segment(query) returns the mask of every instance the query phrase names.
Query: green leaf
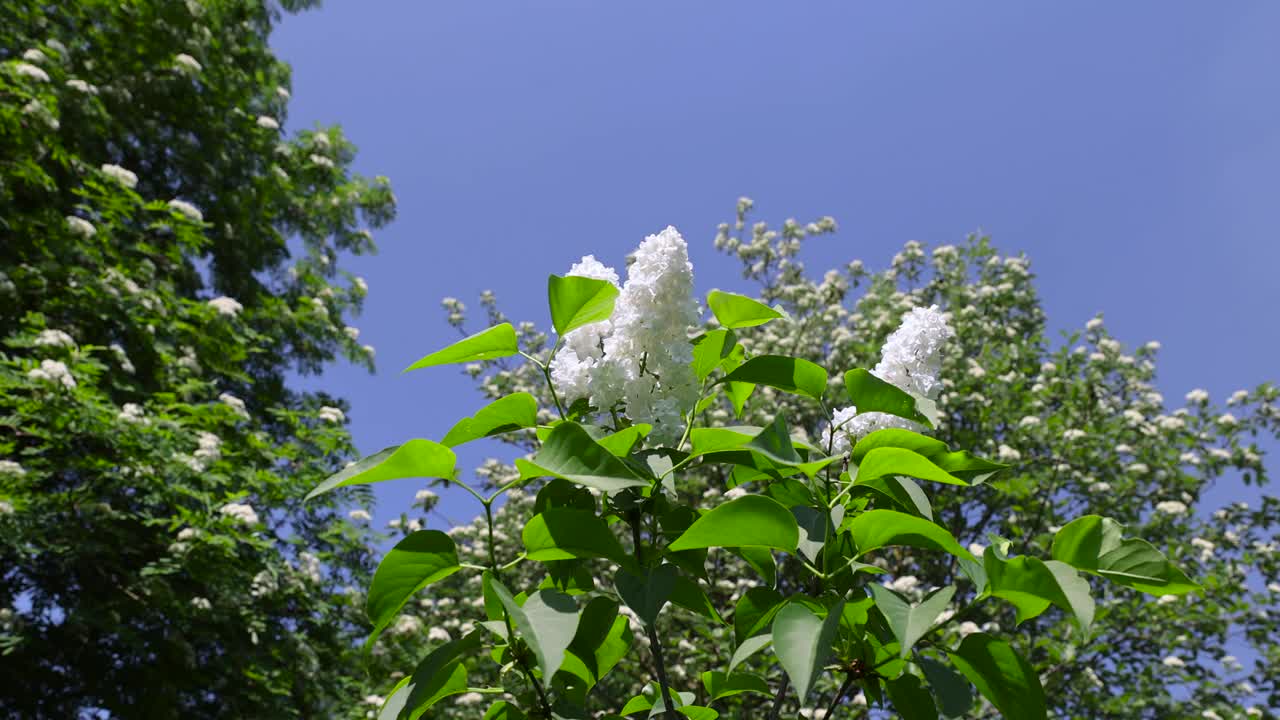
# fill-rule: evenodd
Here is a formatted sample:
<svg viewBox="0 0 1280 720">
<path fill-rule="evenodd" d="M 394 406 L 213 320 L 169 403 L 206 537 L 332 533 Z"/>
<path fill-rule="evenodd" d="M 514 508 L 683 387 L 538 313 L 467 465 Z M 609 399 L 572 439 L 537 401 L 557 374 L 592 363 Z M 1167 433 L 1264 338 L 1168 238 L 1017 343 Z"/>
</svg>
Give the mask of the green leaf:
<svg viewBox="0 0 1280 720">
<path fill-rule="evenodd" d="M 767 385 L 788 392 L 820 400 L 826 388 L 828 377 L 826 370 L 808 360 L 784 356 L 767 355 L 750 358 L 727 375 L 725 381 Z"/>
<path fill-rule="evenodd" d="M 622 599 L 645 625 L 651 626 L 674 591 L 678 572 L 676 565 L 664 564 L 655 568 L 647 568 L 642 577 L 629 572 L 624 568 L 620 568 L 614 578 L 615 588 Z"/>
<path fill-rule="evenodd" d="M 455 543 L 447 534 L 434 530 L 423 530 L 412 533 L 396 544 L 381 561 L 370 584 L 366 605 L 366 612 L 374 627 L 364 646 L 369 650 L 382 631 L 394 618 L 409 598 L 428 585 L 447 577 L 460 569 Z"/>
<path fill-rule="evenodd" d="M 924 657 L 918 660 L 938 704 L 938 710 L 943 718 L 960 718 L 968 714 L 973 704 L 972 686 L 952 668 L 931 658 Z"/>
<path fill-rule="evenodd" d="M 947 653 L 953 664 L 1005 717 L 1014 720 L 1047 720 L 1046 698 L 1037 673 L 1008 643 L 984 633 L 975 633 L 966 636 L 957 650 Z"/>
<path fill-rule="evenodd" d="M 800 529 L 798 551 L 812 563 L 817 563 L 819 553 L 826 542 L 828 535 L 834 537 L 834 529 L 839 525 L 832 523 L 831 514 L 829 510 L 803 506 L 798 506 L 790 509 Z M 844 506 L 838 506 L 842 511 Z"/>
<path fill-rule="evenodd" d="M 808 695 L 815 681 L 833 650 L 833 643 L 840 624 L 844 602 L 840 601 L 830 609 L 826 618 L 821 618 L 806 605 L 798 602 L 790 602 L 778 612 L 773 623 L 772 636 L 775 652 L 791 680 L 802 704 Z"/>
<path fill-rule="evenodd" d="M 777 564 L 771 550 L 765 547 L 757 547 L 745 546 L 733 548 L 732 552 L 740 557 L 759 574 L 766 584 L 773 586 L 777 584 Z"/>
<path fill-rule="evenodd" d="M 923 686 L 919 678 L 910 674 L 905 674 L 887 682 L 887 689 L 894 708 L 903 720 L 938 720 L 938 714 L 932 695 Z"/>
<path fill-rule="evenodd" d="M 875 431 L 863 437 L 855 444 L 850 453 L 851 463 L 860 464 L 864 456 L 873 449 L 883 447 L 895 447 L 910 450 L 928 458 L 947 453 L 949 447 L 941 441 L 912 431 L 896 428 L 887 428 Z"/>
<path fill-rule="evenodd" d="M 419 478 L 453 478 L 456 473 L 456 457 L 451 449 L 434 441 L 422 439 L 412 439 L 399 446 L 393 446 L 358 461 L 331 476 L 307 494 L 306 501 L 339 487 L 368 484 L 396 479 Z"/>
<path fill-rule="evenodd" d="M 766 631 L 773 618 L 785 603 L 783 596 L 775 589 L 767 587 L 755 587 L 747 590 L 736 603 L 733 617 L 736 641 L 740 644 L 748 638 Z"/>
<path fill-rule="evenodd" d="M 700 381 L 704 380 L 728 358 L 735 347 L 736 337 L 732 330 L 724 329 L 717 329 L 705 333 L 693 340 L 693 367 L 695 374 Z"/>
<path fill-rule="evenodd" d="M 931 628 L 953 597 L 956 590 L 955 586 L 947 586 L 934 591 L 917 604 L 912 603 L 888 588 L 874 583 L 868 585 L 877 607 L 887 620 L 890 628 L 900 645 L 900 657 L 907 657 L 915 643 Z"/>
<path fill-rule="evenodd" d="M 874 489 L 906 510 L 930 521 L 934 520 L 932 508 L 930 501 L 920 486 L 908 477 L 904 476 L 891 475 L 879 477 L 869 480 L 857 482 L 855 488 L 862 487 Z"/>
<path fill-rule="evenodd" d="M 517 337 L 514 329 L 510 323 L 502 323 L 467 337 L 445 348 L 424 357 L 405 369 L 406 372 L 426 367 L 448 364 L 474 362 L 511 356 L 519 352 Z"/>
<path fill-rule="evenodd" d="M 711 601 L 705 590 L 697 581 L 678 573 L 670 598 L 670 602 L 707 619 L 721 624 L 725 622 Z"/>
<path fill-rule="evenodd" d="M 750 637 L 740 643 L 731 657 L 727 672 L 732 675 L 735 668 L 751 656 L 758 652 L 772 642 L 772 635 L 768 633 L 763 634 Z"/>
<path fill-rule="evenodd" d="M 743 446 L 758 453 L 775 462 L 787 465 L 797 465 L 802 461 L 795 449 L 786 420 L 784 413 L 778 413 L 773 421 Z"/>
<path fill-rule="evenodd" d="M 979 484 L 987 481 L 1007 470 L 1010 466 L 974 456 L 966 451 L 954 451 L 930 456 L 930 460 L 943 470 L 972 484 Z"/>
<path fill-rule="evenodd" d="M 498 399 L 483 408 L 471 417 L 460 420 L 442 439 L 441 444 L 451 448 L 474 440 L 537 426 L 537 400 L 529 393 L 519 392 Z"/>
<path fill-rule="evenodd" d="M 616 601 L 598 595 L 591 600 L 583 610 L 576 633 L 570 645 L 560 672 L 568 672 L 583 682 L 583 690 L 588 690 L 609 673 L 630 647 L 632 638 L 628 620 L 618 614 L 619 605 Z"/>
<path fill-rule="evenodd" d="M 798 545 L 799 529 L 794 517 L 788 509 L 770 498 L 758 495 L 747 495 L 718 506 L 697 520 L 668 547 L 675 551 L 711 547 L 769 547 L 794 552 Z"/>
<path fill-rule="evenodd" d="M 574 276 L 563 277 L 551 275 L 548 280 L 548 296 L 553 325 L 557 333 L 562 337 L 574 329 L 593 323 L 607 320 L 613 312 L 619 289 L 610 281 Z"/>
<path fill-rule="evenodd" d="M 639 423 L 627 427 L 621 430 L 596 438 L 596 442 L 617 457 L 626 457 L 640 440 L 648 435 L 652 428 L 651 424 Z"/>
<path fill-rule="evenodd" d="M 537 561 L 549 561 L 597 557 L 607 558 L 625 566 L 633 565 L 634 561 L 626 552 L 605 521 L 592 511 L 567 508 L 552 508 L 534 516 L 524 527 L 522 537 L 529 559 Z"/>
<path fill-rule="evenodd" d="M 592 439 L 588 433 L 580 424 L 565 421 L 555 427 L 532 461 L 517 459 L 516 463 L 523 475 L 527 473 L 531 476 L 545 475 L 560 478 L 608 492 L 615 492 L 630 487 L 648 487 L 649 483 L 639 477 L 620 459 Z"/>
<path fill-rule="evenodd" d="M 481 631 L 477 630 L 464 637 L 445 644 L 430 653 L 419 663 L 405 683 L 388 700 L 379 718 L 396 718 L 400 720 L 416 720 L 431 707 L 445 697 L 467 692 L 466 669 L 462 662 L 463 658 L 481 647 Z M 389 715 L 388 709 L 395 713 Z"/>
<path fill-rule="evenodd" d="M 1051 553 L 1053 558 L 1079 569 L 1104 577 L 1114 582 L 1154 595 L 1180 595 L 1200 589 L 1185 573 L 1168 561 L 1165 555 L 1144 540 L 1123 537 L 1123 526 L 1112 519 L 1094 515 L 1086 515 L 1067 524 L 1055 535 Z"/>
<path fill-rule="evenodd" d="M 1091 597 L 1089 584 L 1075 569 L 1064 563 L 1056 561 L 1043 562 L 1037 558 L 1024 556 L 1005 560 L 1000 559 L 994 548 L 989 548 L 984 556 L 984 568 L 988 581 L 987 591 L 990 595 L 1007 600 L 1016 607 L 1018 624 L 1042 614 L 1051 604 L 1073 614 L 1081 630 L 1086 636 L 1094 618 L 1095 604 Z"/>
<path fill-rule="evenodd" d="M 745 296 L 712 289 L 707 298 L 709 307 L 723 328 L 733 329 L 757 326 L 782 317 L 781 313 L 758 301 Z"/>
<path fill-rule="evenodd" d="M 849 528 L 860 555 L 880 547 L 903 545 L 944 551 L 963 559 L 976 560 L 965 548 L 961 547 L 950 532 L 931 522 L 915 516 L 890 510 L 878 509 L 860 514 L 849 523 Z"/>
<path fill-rule="evenodd" d="M 918 406 L 917 397 L 875 376 L 869 371 L 860 368 L 848 371 L 844 376 L 847 394 L 859 414 L 870 412 L 881 412 L 904 418 L 921 424 L 927 427 L 932 427 L 932 421 Z"/>
<path fill-rule="evenodd" d="M 947 484 L 966 486 L 967 482 L 948 473 L 923 456 L 911 450 L 895 447 L 878 447 L 868 451 L 858 465 L 856 477 L 856 481 L 864 484 L 875 479 L 891 475 L 903 475 L 919 479 Z"/>
<path fill-rule="evenodd" d="M 565 652 L 575 635 L 579 619 L 576 605 L 572 597 L 554 590 L 544 589 L 531 594 L 523 605 L 518 604 L 501 582 L 495 579 L 490 579 L 492 590 L 503 604 L 518 634 L 536 655 L 542 673 L 544 686 L 549 687 L 553 676 L 564 660 Z"/>
<path fill-rule="evenodd" d="M 483 720 L 527 720 L 527 715 L 517 707 L 505 701 L 498 701 L 489 707 L 482 719 Z"/>
<path fill-rule="evenodd" d="M 707 697 L 714 700 L 750 692 L 766 695 L 772 694 L 766 681 L 759 676 L 747 673 L 736 673 L 731 675 L 718 671 L 709 671 L 701 673 L 701 680 L 707 692 Z"/>
</svg>

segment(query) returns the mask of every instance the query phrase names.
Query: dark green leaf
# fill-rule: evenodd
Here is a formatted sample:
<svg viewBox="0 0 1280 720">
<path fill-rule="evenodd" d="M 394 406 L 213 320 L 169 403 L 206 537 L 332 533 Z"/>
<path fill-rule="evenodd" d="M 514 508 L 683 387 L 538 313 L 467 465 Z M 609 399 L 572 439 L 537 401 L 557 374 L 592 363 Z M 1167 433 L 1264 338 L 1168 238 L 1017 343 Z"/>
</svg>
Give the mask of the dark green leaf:
<svg viewBox="0 0 1280 720">
<path fill-rule="evenodd" d="M 473 362 L 511 356 L 519 352 L 517 337 L 514 329 L 510 323 L 502 323 L 467 337 L 443 349 L 425 356 L 407 368 L 404 372 L 426 367 L 447 364 Z"/>
<path fill-rule="evenodd" d="M 731 657 L 728 669 L 728 674 L 733 674 L 734 669 L 748 658 L 768 645 L 772 642 L 772 635 L 768 633 L 747 638 L 740 643 Z"/>
<path fill-rule="evenodd" d="M 928 690 L 924 688 L 919 678 L 910 674 L 904 674 L 899 677 L 886 683 L 889 696 L 894 708 L 903 720 L 938 720 L 938 714 L 933 698 Z"/>
<path fill-rule="evenodd" d="M 717 671 L 708 671 L 701 674 L 702 682 L 709 698 L 713 700 L 749 692 L 767 695 L 772 694 L 766 681 L 759 676 L 747 673 L 735 673 L 731 675 Z"/>
<path fill-rule="evenodd" d="M 645 625 L 652 625 L 663 607 L 672 596 L 679 572 L 675 565 L 664 564 L 655 568 L 647 568 L 642 576 L 635 575 L 621 567 L 615 576 L 614 583 L 620 597 Z"/>
<path fill-rule="evenodd" d="M 724 624 L 724 620 L 714 606 L 703 587 L 697 581 L 678 573 L 670 598 L 670 602 L 714 622 Z"/>
<path fill-rule="evenodd" d="M 1007 718 L 1014 720 L 1047 720 L 1046 698 L 1037 673 L 1008 643 L 983 633 L 974 633 L 965 637 L 958 649 L 948 654 L 955 667 Z"/>
<path fill-rule="evenodd" d="M 619 293 L 618 288 L 609 281 L 577 276 L 561 277 L 552 274 L 548 280 L 548 296 L 553 325 L 560 337 L 579 327 L 608 319 L 614 310 L 615 300 Z"/>
<path fill-rule="evenodd" d="M 937 703 L 938 710 L 944 718 L 958 718 L 967 715 L 973 704 L 972 686 L 952 668 L 931 658 L 920 658 L 918 662 L 926 677 Z"/>
<path fill-rule="evenodd" d="M 766 631 L 774 616 L 784 604 L 784 598 L 778 591 L 767 587 L 755 587 L 747 590 L 736 603 L 733 616 L 736 641 L 740 644 L 750 637 Z"/>
<path fill-rule="evenodd" d="M 693 353 L 693 367 L 695 374 L 699 380 L 704 380 L 728 358 L 735 346 L 736 338 L 732 330 L 724 329 L 717 329 L 705 333 L 694 340 Z"/>
<path fill-rule="evenodd" d="M 415 720 L 444 697 L 467 692 L 466 669 L 462 662 L 465 656 L 477 650 L 481 644 L 481 631 L 477 630 L 464 637 L 445 644 L 430 653 L 420 662 L 406 682 L 386 703 L 389 708 L 394 702 L 401 707 L 394 715 L 388 715 L 385 707 L 381 717 L 394 717 L 400 720 Z"/>
</svg>

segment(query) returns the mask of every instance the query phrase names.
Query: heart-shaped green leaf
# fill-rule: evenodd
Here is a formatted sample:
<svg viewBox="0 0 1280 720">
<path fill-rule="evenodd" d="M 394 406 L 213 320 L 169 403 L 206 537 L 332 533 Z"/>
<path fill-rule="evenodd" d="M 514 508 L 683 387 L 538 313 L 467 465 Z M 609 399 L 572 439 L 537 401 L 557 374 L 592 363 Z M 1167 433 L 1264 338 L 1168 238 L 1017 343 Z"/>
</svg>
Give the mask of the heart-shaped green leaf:
<svg viewBox="0 0 1280 720">
<path fill-rule="evenodd" d="M 441 444 L 451 448 L 474 440 L 537 426 L 537 402 L 530 393 L 519 392 L 497 399 L 470 417 L 461 419 L 442 439 Z"/>
<path fill-rule="evenodd" d="M 714 290 L 707 295 L 708 305 L 719 322 L 724 328 L 733 329 L 757 326 L 782 317 L 781 313 L 758 301 L 743 295 Z"/>
<path fill-rule="evenodd" d="M 920 603 L 912 603 L 888 588 L 874 583 L 867 586 L 874 597 L 876 606 L 885 617 L 900 647 L 900 657 L 908 657 L 914 644 L 931 628 L 936 620 L 947 608 L 956 591 L 955 586 L 949 586 L 936 590 L 923 599 Z"/>
<path fill-rule="evenodd" d="M 804 603 L 790 602 L 778 612 L 773 622 L 772 637 L 775 652 L 791 680 L 802 705 L 833 650 L 833 643 L 840 624 L 844 604 L 842 600 L 830 609 L 826 618 L 821 618 Z"/>
<path fill-rule="evenodd" d="M 582 326 L 608 319 L 613 311 L 619 289 L 610 281 L 574 276 L 563 277 L 551 275 L 548 280 L 548 296 L 553 325 L 557 333 L 562 336 Z"/>
<path fill-rule="evenodd" d="M 788 509 L 770 498 L 759 495 L 747 495 L 718 506 L 698 519 L 678 538 L 668 548 L 674 551 L 711 547 L 770 547 L 792 552 L 796 550 L 799 538 L 799 528 L 793 515 Z"/>
<path fill-rule="evenodd" d="M 447 534 L 434 530 L 423 530 L 412 533 L 396 544 L 381 561 L 370 584 L 366 604 L 366 612 L 374 627 L 365 645 L 368 650 L 382 631 L 394 618 L 409 598 L 428 585 L 447 577 L 460 569 L 455 543 Z"/>
</svg>

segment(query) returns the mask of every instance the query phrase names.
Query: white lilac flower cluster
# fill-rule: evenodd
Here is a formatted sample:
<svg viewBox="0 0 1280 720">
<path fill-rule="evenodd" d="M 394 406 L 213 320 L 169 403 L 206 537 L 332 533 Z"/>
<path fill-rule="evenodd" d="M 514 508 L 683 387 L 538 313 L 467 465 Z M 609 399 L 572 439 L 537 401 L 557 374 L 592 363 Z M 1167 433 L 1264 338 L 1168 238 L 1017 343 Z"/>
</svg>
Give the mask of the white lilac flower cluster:
<svg viewBox="0 0 1280 720">
<path fill-rule="evenodd" d="M 73 389 L 78 385 L 64 362 L 45 359 L 41 361 L 40 367 L 29 370 L 27 376 L 32 379 L 61 385 L 69 389 Z"/>
<path fill-rule="evenodd" d="M 318 417 L 323 421 L 335 424 L 341 423 L 345 421 L 345 415 L 341 409 L 329 406 L 323 406 L 318 411 Z"/>
<path fill-rule="evenodd" d="M 228 517 L 238 520 L 243 523 L 250 526 L 255 525 L 259 522 L 259 517 L 255 510 L 250 505 L 242 503 L 229 503 L 220 508 L 219 512 Z"/>
<path fill-rule="evenodd" d="M 943 345 L 956 335 L 944 315 L 935 304 L 927 308 L 914 308 L 904 316 L 899 326 L 888 338 L 883 346 L 881 360 L 872 371 L 873 375 L 909 393 L 932 400 L 937 398 L 943 388 L 940 378 Z M 872 412 L 859 415 L 853 406 L 834 411 L 832 425 L 824 434 L 824 445 L 829 444 L 834 454 L 841 454 L 849 451 L 856 440 L 876 430 L 887 428 L 922 429 L 918 424 L 889 414 Z"/>
<path fill-rule="evenodd" d="M 637 249 L 610 319 L 567 333 L 564 347 L 551 364 L 552 379 L 568 403 L 587 397 L 596 408 L 611 409 L 622 403 L 631 421 L 653 424 L 652 436 L 656 442 L 669 443 L 678 439 L 684 416 L 697 401 L 698 385 L 691 367 L 692 347 L 688 341 L 688 329 L 698 323 L 698 310 L 694 295 L 693 270 L 686 243 L 675 228 L 669 226 L 660 233 L 648 236 Z M 589 255 L 571 269 L 570 274 L 618 283 L 618 274 Z"/>
<path fill-rule="evenodd" d="M 116 164 L 103 164 L 100 169 L 106 176 L 130 189 L 136 188 L 138 182 L 138 176 L 133 172 Z"/>
<path fill-rule="evenodd" d="M 203 222 L 203 216 L 201 211 L 194 205 L 188 202 L 178 199 L 172 199 L 167 202 L 168 207 L 196 223 Z"/>
<path fill-rule="evenodd" d="M 243 308 L 242 304 L 230 297 L 222 296 L 208 301 L 208 305 L 212 307 L 221 314 L 227 316 L 236 316 Z"/>
</svg>

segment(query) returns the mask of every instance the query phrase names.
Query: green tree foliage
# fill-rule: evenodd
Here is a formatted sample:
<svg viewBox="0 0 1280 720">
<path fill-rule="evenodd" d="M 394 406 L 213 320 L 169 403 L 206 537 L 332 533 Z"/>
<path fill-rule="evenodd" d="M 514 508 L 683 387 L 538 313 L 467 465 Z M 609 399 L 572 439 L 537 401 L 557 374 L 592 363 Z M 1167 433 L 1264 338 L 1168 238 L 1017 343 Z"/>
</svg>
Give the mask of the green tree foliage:
<svg viewBox="0 0 1280 720">
<path fill-rule="evenodd" d="M 289 372 L 313 373 L 339 356 L 372 367 L 373 353 L 343 321 L 360 311 L 365 282 L 337 267 L 338 254 L 373 251 L 370 230 L 392 219 L 395 203 L 387 182 L 350 172 L 354 149 L 335 127 L 284 135 L 290 71 L 267 46 L 275 4 L 246 0 L 42 2 L 15 0 L 0 7 L 0 665 L 0 715 L 7 717 L 331 717 L 364 682 L 357 638 L 368 630 L 359 594 L 372 567 L 361 510 L 347 517 L 348 493 L 303 506 L 302 494 L 352 456 L 340 400 L 288 387 Z"/>
<path fill-rule="evenodd" d="M 879 273 L 855 261 L 813 279 L 798 258 L 804 243 L 835 231 L 835 222 L 750 224 L 744 199 L 735 222 L 720 227 L 715 246 L 741 261 L 755 304 L 717 294 L 710 304 L 731 332 L 712 319 L 694 346 L 692 365 L 704 389 L 685 438 L 660 451 L 647 424 L 627 427 L 626 407 L 596 408 L 548 392 L 550 357 L 572 346 L 527 322 L 510 325 L 490 291 L 480 298 L 489 326 L 518 330 L 516 342 L 463 368 L 498 408 L 518 392 L 538 397 L 537 429 L 528 416 L 482 426 L 525 453 L 512 464 L 493 458 L 475 471 L 474 493 L 485 513 L 470 523 L 447 528 L 461 570 L 442 575 L 432 562 L 430 581 L 401 596 L 400 623 L 431 628 L 426 641 L 435 659 L 401 682 L 386 679 L 384 717 L 413 717 L 425 707 L 443 717 L 543 717 L 548 703 L 562 717 L 651 715 L 675 704 L 686 717 L 895 717 L 1266 717 L 1277 701 L 1280 502 L 1273 496 L 1208 508 L 1201 499 L 1214 483 L 1266 484 L 1260 441 L 1280 432 L 1279 393 L 1271 383 L 1235 393 L 1221 406 L 1196 389 L 1181 403 L 1167 402 L 1155 388 L 1158 342 L 1127 348 L 1095 317 L 1084 330 L 1050 340 L 1027 258 L 1001 256 L 984 237 L 931 250 L 911 242 Z M 935 304 L 945 310 L 957 335 L 944 348 L 935 405 L 849 368 L 872 368 L 906 311 Z M 825 459 L 830 405 L 845 405 L 852 402 L 927 424 L 922 435 L 883 429 L 846 450 L 851 473 Z M 603 603 L 628 617 L 616 635 L 562 626 L 560 615 Z M 451 297 L 444 302 L 451 324 L 465 324 L 465 306 Z M 612 642 L 623 648 L 593 671 L 588 660 Z M 444 524 L 426 511 L 404 530 L 410 542 L 422 524 Z M 511 695 L 498 701 L 482 691 L 499 685 Z M 847 494 L 827 500 L 825 481 Z M 457 483 L 460 473 L 450 468 L 440 484 Z M 474 417 L 514 416 L 482 409 Z M 517 346 L 531 361 L 511 360 Z"/>
</svg>

